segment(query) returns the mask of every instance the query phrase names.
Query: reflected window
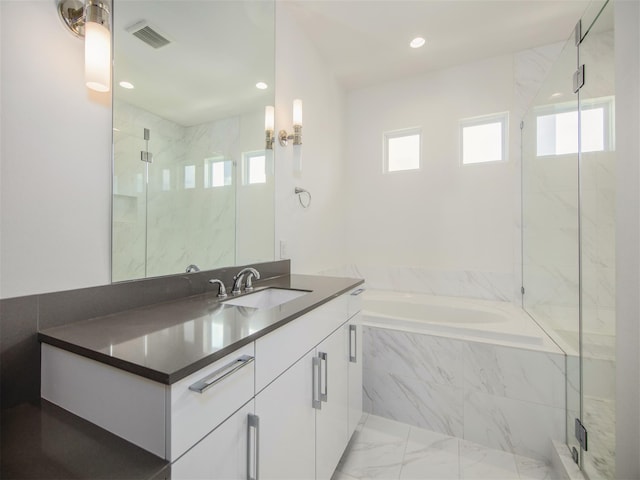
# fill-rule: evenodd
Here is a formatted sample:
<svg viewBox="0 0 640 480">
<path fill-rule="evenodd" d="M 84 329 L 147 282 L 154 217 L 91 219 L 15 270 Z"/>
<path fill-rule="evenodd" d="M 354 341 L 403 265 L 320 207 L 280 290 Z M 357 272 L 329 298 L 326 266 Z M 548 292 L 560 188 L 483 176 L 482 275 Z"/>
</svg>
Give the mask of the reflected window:
<svg viewBox="0 0 640 480">
<path fill-rule="evenodd" d="M 221 156 L 217 157 L 206 158 L 204 162 L 204 188 L 219 187 L 232 185 L 233 164 L 232 160 L 228 160 Z"/>
<path fill-rule="evenodd" d="M 165 191 L 169 191 L 171 188 L 171 173 L 169 169 L 163 169 L 162 172 L 162 190 Z"/>
<path fill-rule="evenodd" d="M 507 157 L 506 152 L 508 117 L 507 112 L 493 115 L 460 120 L 461 153 L 462 164 L 466 165 L 483 163 L 504 161 Z"/>
<path fill-rule="evenodd" d="M 184 189 L 194 189 L 196 185 L 196 169 L 195 165 L 186 165 L 184 168 Z"/>
<path fill-rule="evenodd" d="M 421 145 L 421 130 L 418 128 L 414 128 L 384 133 L 384 172 L 390 172 L 416 170 L 420 169 Z"/>
<path fill-rule="evenodd" d="M 256 184 L 264 184 L 267 180 L 267 156 L 265 151 L 259 151 L 255 152 L 248 152 L 243 154 L 243 184 L 247 185 Z"/>
<path fill-rule="evenodd" d="M 536 116 L 536 127 L 537 131 L 536 144 L 538 157 L 571 154 L 578 154 L 578 137 L 581 141 L 580 149 L 582 153 L 613 150 L 613 99 L 597 99 L 584 101 L 580 114 L 580 127 L 581 133 L 579 137 L 578 112 L 574 103 L 564 109 L 558 105 L 552 107 L 540 108 Z"/>
</svg>

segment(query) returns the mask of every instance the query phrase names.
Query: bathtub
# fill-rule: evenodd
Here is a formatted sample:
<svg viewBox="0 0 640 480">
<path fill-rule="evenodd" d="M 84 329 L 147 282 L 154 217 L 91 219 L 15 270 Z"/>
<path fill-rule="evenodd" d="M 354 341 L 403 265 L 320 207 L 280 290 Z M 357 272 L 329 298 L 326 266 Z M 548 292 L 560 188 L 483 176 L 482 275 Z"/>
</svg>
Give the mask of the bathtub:
<svg viewBox="0 0 640 480">
<path fill-rule="evenodd" d="M 475 442 L 494 449 L 547 461 L 552 440 L 564 441 L 566 434 L 566 362 L 564 353 L 524 311 L 512 303 L 385 291 L 368 290 L 363 293 L 362 313 L 363 385 L 364 411 L 425 429 Z"/>
<path fill-rule="evenodd" d="M 474 341 L 553 352 L 560 352 L 559 348 L 533 320 L 520 308 L 510 303 L 485 300 L 377 290 L 367 290 L 363 295 L 363 304 L 362 323 L 368 326 Z"/>
</svg>

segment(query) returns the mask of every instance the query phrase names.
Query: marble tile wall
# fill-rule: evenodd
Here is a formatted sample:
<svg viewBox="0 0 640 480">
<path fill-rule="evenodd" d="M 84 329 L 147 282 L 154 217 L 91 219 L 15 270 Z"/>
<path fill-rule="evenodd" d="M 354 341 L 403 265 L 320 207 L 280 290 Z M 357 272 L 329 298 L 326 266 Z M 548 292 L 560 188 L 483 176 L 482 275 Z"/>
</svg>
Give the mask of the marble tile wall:
<svg viewBox="0 0 640 480">
<path fill-rule="evenodd" d="M 337 268 L 323 271 L 322 274 L 349 277 L 366 278 L 368 288 L 379 290 L 386 290 L 449 296 L 476 298 L 501 301 L 514 301 L 514 278 L 512 274 L 508 273 L 469 271 L 443 271 L 417 267 L 389 267 L 351 264 Z"/>
<path fill-rule="evenodd" d="M 250 113 L 190 127 L 184 127 L 123 102 L 114 102 L 116 125 L 114 140 L 115 163 L 114 174 L 113 279 L 117 281 L 146 276 L 158 276 L 184 271 L 187 265 L 194 263 L 204 268 L 236 264 L 236 244 L 237 196 L 251 194 L 254 202 L 255 192 L 237 188 L 240 182 L 242 153 L 262 149 L 263 135 L 247 135 L 246 130 L 255 131 L 260 115 Z M 206 163 L 211 157 L 232 161 L 232 181 L 230 185 L 209 188 L 205 182 Z M 143 128 L 148 128 L 151 136 L 148 149 L 153 155 L 153 163 L 148 166 L 140 160 L 140 151 L 148 150 L 143 135 Z M 268 206 L 273 204 L 273 188 L 259 196 L 257 204 Z M 272 257 L 272 224 L 271 232 L 261 236 L 270 239 L 269 255 L 259 255 L 261 262 Z M 187 169 L 192 169 L 195 183 L 191 185 L 187 180 Z M 256 244 L 249 242 L 248 251 Z M 253 260 L 256 256 L 244 255 Z"/>
<path fill-rule="evenodd" d="M 552 440 L 565 441 L 565 355 L 460 340 L 370 327 L 364 327 L 364 405 L 367 412 L 516 454 L 546 460 L 550 460 Z"/>
</svg>

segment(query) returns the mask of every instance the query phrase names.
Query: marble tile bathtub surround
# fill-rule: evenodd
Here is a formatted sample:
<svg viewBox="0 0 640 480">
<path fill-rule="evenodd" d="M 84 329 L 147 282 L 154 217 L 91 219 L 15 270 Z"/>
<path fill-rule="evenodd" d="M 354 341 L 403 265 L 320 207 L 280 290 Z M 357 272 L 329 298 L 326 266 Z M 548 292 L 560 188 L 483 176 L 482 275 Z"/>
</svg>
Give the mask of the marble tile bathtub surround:
<svg viewBox="0 0 640 480">
<path fill-rule="evenodd" d="M 436 270 L 420 267 L 398 266 L 376 266 L 351 264 L 321 272 L 321 274 L 350 277 L 366 278 L 368 288 L 379 290 L 386 290 L 459 297 L 477 298 L 510 302 L 515 301 L 514 294 L 514 273 L 485 272 L 477 271 L 446 271 Z"/>
<path fill-rule="evenodd" d="M 166 276 L 74 290 L 5 299 L 0 299 L 0 406 L 5 409 L 23 402 L 38 399 L 40 394 L 40 351 L 36 333 L 40 330 L 139 307 L 204 293 L 212 289 L 207 280 L 219 277 L 227 286 L 233 283 L 233 275 L 243 267 L 239 266 L 188 274 Z M 290 260 L 253 264 L 265 278 L 290 274 Z"/>
<path fill-rule="evenodd" d="M 545 460 L 549 458 L 549 448 L 552 439 L 564 440 L 565 374 L 565 355 L 448 338 L 410 333 L 365 326 L 363 333 L 364 351 L 364 408 L 370 413 L 449 435 L 455 436 L 509 452 Z"/>
</svg>

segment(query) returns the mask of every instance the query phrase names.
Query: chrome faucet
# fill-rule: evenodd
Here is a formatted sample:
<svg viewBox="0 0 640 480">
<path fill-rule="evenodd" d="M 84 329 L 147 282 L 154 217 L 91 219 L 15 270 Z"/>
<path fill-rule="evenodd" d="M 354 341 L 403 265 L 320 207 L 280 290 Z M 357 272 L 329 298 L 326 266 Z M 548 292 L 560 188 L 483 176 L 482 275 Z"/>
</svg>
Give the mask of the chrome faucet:
<svg viewBox="0 0 640 480">
<path fill-rule="evenodd" d="M 217 279 L 210 279 L 209 282 L 211 284 L 218 285 L 219 287 L 219 292 L 217 296 L 220 298 L 224 298 L 227 297 L 226 289 L 224 284 L 221 280 Z"/>
<path fill-rule="evenodd" d="M 192 273 L 199 272 L 200 270 L 200 269 L 197 265 L 193 264 L 190 264 L 186 269 L 186 273 Z"/>
<path fill-rule="evenodd" d="M 247 275 L 245 286 L 245 291 L 249 291 L 253 290 L 252 282 L 252 278 L 255 278 L 256 280 L 260 279 L 260 275 L 258 271 L 254 268 L 250 267 L 246 267 L 239 272 L 234 278 L 233 288 L 231 293 L 235 295 L 241 293 L 242 287 L 242 281 L 244 276 Z"/>
</svg>

